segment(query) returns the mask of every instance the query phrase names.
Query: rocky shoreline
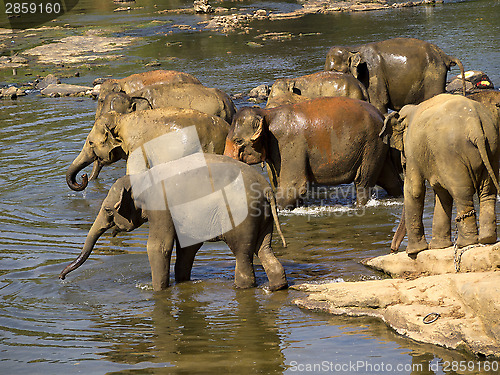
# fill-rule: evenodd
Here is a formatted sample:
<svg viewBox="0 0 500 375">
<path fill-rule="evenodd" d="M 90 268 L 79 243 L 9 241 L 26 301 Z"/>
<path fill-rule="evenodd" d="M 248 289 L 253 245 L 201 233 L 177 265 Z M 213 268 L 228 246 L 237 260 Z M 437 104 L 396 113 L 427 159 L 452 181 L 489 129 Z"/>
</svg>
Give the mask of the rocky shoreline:
<svg viewBox="0 0 500 375">
<path fill-rule="evenodd" d="M 319 284 L 302 284 L 291 287 L 307 293 L 304 297 L 298 298 L 293 303 L 302 308 L 315 311 L 323 311 L 336 315 L 375 317 L 385 322 L 388 326 L 401 335 L 420 342 L 438 345 L 446 348 L 462 350 L 481 356 L 500 356 L 500 271 L 500 243 L 490 246 L 477 246 L 456 251 L 452 248 L 423 251 L 412 259 L 405 253 L 392 254 L 367 260 L 362 263 L 396 277 L 388 279 L 353 282 L 339 282 Z M 455 271 L 458 259 L 459 271 Z"/>
</svg>

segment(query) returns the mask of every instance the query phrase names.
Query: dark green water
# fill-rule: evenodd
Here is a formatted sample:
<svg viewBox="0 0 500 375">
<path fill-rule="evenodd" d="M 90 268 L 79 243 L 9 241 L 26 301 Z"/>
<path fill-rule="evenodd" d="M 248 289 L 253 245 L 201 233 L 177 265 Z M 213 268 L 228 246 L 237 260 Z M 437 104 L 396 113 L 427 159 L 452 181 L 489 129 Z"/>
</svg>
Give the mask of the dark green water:
<svg viewBox="0 0 500 375">
<path fill-rule="evenodd" d="M 105 169 L 97 182 L 92 182 L 84 193 L 73 192 L 65 185 L 64 172 L 80 149 L 92 123 L 97 103 L 87 98 L 41 98 L 34 93 L 14 101 L 1 101 L 0 146 L 0 373 L 4 374 L 83 374 L 254 373 L 319 373 L 352 373 L 337 366 L 355 363 L 358 374 L 380 373 L 381 364 L 391 365 L 395 374 L 443 374 L 442 361 L 472 360 L 466 354 L 413 342 L 395 334 L 381 322 L 366 318 L 343 318 L 299 310 L 290 302 L 301 293 L 293 291 L 267 293 L 264 271 L 257 265 L 258 288 L 238 291 L 232 287 L 234 259 L 223 243 L 204 245 L 195 262 L 192 282 L 176 285 L 161 293 L 153 293 L 150 287 L 150 272 L 145 250 L 147 227 L 114 238 L 104 235 L 87 263 L 62 282 L 57 277 L 62 268 L 80 252 L 85 236 L 111 184 L 124 173 L 124 162 Z M 356 44 L 400 36 L 421 38 L 439 45 L 445 51 L 460 58 L 467 69 L 483 70 L 500 86 L 499 1 L 466 1 L 437 6 L 354 14 L 314 15 L 294 20 L 252 23 L 250 33 L 225 35 L 204 31 L 177 31 L 172 24 L 189 24 L 200 29 L 206 16 L 176 16 L 155 14 L 155 10 L 178 7 L 188 2 L 165 2 L 153 9 L 153 1 L 137 0 L 136 5 L 145 8 L 128 13 L 113 13 L 113 2 L 81 0 L 77 10 L 54 23 L 76 26 L 116 27 L 116 35 L 138 36 L 143 38 L 131 47 L 119 52 L 127 57 L 64 81 L 90 85 L 94 78 L 110 74 L 119 77 L 146 70 L 145 63 L 154 59 L 162 62 L 161 68 L 190 72 L 207 85 L 233 94 L 247 91 L 261 83 L 271 83 L 277 78 L 308 74 L 322 69 L 327 49 L 334 44 Z M 326 208 L 312 200 L 309 207 L 281 214 L 282 227 L 289 246 L 285 250 L 276 239 L 273 248 L 285 267 L 290 283 L 373 279 L 383 276 L 358 264 L 361 259 L 387 253 L 401 207 L 401 200 L 389 200 L 380 195 L 364 209 L 350 209 L 350 198 L 329 201 Z M 220 4 L 253 10 L 262 8 L 287 11 L 299 7 L 291 2 L 240 2 Z M 254 37 L 267 32 L 290 32 L 296 37 L 285 41 L 262 41 Z M 432 211 L 430 196 L 426 207 L 426 224 L 429 229 Z M 152 27 L 140 27 L 154 20 L 173 21 Z M 264 44 L 261 48 L 248 48 L 249 40 Z"/>
</svg>

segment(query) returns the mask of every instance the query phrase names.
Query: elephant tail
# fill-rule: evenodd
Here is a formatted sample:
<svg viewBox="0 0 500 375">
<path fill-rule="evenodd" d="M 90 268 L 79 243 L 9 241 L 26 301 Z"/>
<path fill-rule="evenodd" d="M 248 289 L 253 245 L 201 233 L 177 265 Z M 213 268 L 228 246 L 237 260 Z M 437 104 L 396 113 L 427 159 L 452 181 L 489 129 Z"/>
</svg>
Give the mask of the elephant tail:
<svg viewBox="0 0 500 375">
<path fill-rule="evenodd" d="M 276 206 L 276 200 L 273 192 L 272 189 L 267 189 L 266 192 L 266 197 L 268 201 L 270 204 L 273 217 L 274 221 L 278 234 L 279 234 L 283 244 L 283 247 L 287 248 L 287 244 L 282 232 L 281 229 Z"/>
<path fill-rule="evenodd" d="M 477 138 L 477 147 L 481 158 L 486 168 L 488 173 L 494 184 L 497 190 L 498 195 L 500 192 L 500 186 L 496 175 L 491 164 L 490 159 L 488 153 L 488 149 L 484 130 L 480 121 L 480 130 L 479 134 Z"/>
<path fill-rule="evenodd" d="M 451 66 L 455 66 L 455 65 L 459 67 L 461 74 L 463 96 L 466 96 L 466 90 L 465 71 L 462 62 L 457 58 L 453 56 L 448 56 L 449 60 L 449 61 L 447 65 L 449 70 Z"/>
</svg>

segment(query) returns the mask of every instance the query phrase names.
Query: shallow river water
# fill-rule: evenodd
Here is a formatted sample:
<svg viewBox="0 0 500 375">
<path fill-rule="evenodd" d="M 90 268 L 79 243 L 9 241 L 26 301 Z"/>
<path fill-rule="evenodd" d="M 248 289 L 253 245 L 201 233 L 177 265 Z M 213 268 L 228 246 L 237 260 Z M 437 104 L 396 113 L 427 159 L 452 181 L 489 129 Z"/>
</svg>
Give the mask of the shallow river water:
<svg viewBox="0 0 500 375">
<path fill-rule="evenodd" d="M 450 362 L 478 360 L 462 352 L 416 343 L 394 333 L 381 322 L 367 318 L 344 318 L 300 310 L 291 301 L 302 294 L 292 290 L 268 293 L 263 268 L 257 265 L 258 288 L 238 291 L 233 287 L 234 259 L 224 243 L 205 244 L 196 258 L 191 282 L 175 285 L 160 293 L 152 293 L 146 251 L 147 225 L 131 233 L 102 237 L 86 264 L 60 282 L 57 275 L 80 251 L 86 235 L 111 184 L 124 173 L 124 162 L 109 167 L 82 193 L 69 190 L 63 174 L 78 153 L 92 124 L 96 102 L 86 98 L 43 98 L 34 93 L 14 101 L 0 101 L 0 374 L 83 374 L 252 373 L 389 373 L 408 374 L 479 373 L 452 371 Z M 322 70 L 327 49 L 334 44 L 357 44 L 399 36 L 417 37 L 439 45 L 444 51 L 461 59 L 467 69 L 484 70 L 496 85 L 500 85 L 499 1 L 459 1 L 443 5 L 353 14 L 313 15 L 289 21 L 254 21 L 248 34 L 222 34 L 205 31 L 180 31 L 172 24 L 189 24 L 199 29 L 205 16 L 158 15 L 155 10 L 178 7 L 189 3 L 169 1 L 154 9 L 154 1 L 136 0 L 141 9 L 128 13 L 114 13 L 112 2 L 82 0 L 74 11 L 56 22 L 80 27 L 117 25 L 116 34 L 143 37 L 135 45 L 120 52 L 127 57 L 64 81 L 90 85 L 94 78 L 111 74 L 119 78 L 145 69 L 144 64 L 154 59 L 162 62 L 161 68 L 184 71 L 195 75 L 207 86 L 219 88 L 231 94 L 245 92 L 262 83 L 272 83 L 276 78 L 298 76 Z M 352 197 L 343 198 L 350 186 L 329 190 L 335 198 L 310 200 L 307 207 L 279 214 L 289 248 L 283 248 L 276 237 L 273 242 L 275 252 L 284 266 L 290 283 L 363 280 L 385 277 L 359 264 L 360 259 L 386 254 L 402 207 L 402 199 L 387 199 L 382 192 L 373 197 L 365 209 L 352 209 Z M 219 5 L 288 12 L 299 7 L 294 2 L 224 2 Z M 291 32 L 292 39 L 259 41 L 255 37 L 266 32 Z M 430 227 L 432 198 L 428 197 L 425 214 L 426 226 Z M 152 27 L 139 27 L 153 20 L 172 21 Z M 250 40 L 262 43 L 262 48 L 249 48 Z"/>
</svg>

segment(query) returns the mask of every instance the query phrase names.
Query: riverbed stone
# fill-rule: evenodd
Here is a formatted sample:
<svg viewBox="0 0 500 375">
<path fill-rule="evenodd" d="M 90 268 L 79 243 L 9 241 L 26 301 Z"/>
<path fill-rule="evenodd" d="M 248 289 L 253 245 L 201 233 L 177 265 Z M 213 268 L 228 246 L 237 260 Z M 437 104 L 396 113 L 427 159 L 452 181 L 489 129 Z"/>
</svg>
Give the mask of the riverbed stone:
<svg viewBox="0 0 500 375">
<path fill-rule="evenodd" d="M 53 74 L 48 74 L 48 75 L 35 85 L 35 88 L 39 90 L 42 90 L 52 84 L 59 84 L 61 83 L 60 79 Z"/>
<path fill-rule="evenodd" d="M 137 38 L 129 37 L 112 37 L 93 35 L 86 35 L 84 36 L 74 36 L 66 37 L 54 43 L 50 43 L 35 47 L 22 53 L 24 54 L 36 57 L 41 64 L 80 64 L 101 59 L 110 60 L 120 56 L 107 54 L 107 53 L 121 49 L 132 43 Z"/>
<path fill-rule="evenodd" d="M 254 98 L 261 100 L 266 100 L 269 95 L 270 91 L 270 86 L 266 84 L 262 84 L 250 90 L 249 94 L 249 97 Z"/>
<path fill-rule="evenodd" d="M 16 99 L 20 96 L 22 96 L 26 95 L 25 91 L 21 89 L 12 86 L 9 87 L 0 89 L 0 98 L 5 99 Z"/>
<path fill-rule="evenodd" d="M 473 247 L 462 254 L 460 272 L 456 272 L 454 265 L 454 253 L 453 248 L 423 251 L 414 260 L 404 253 L 387 255 L 370 260 L 371 265 L 389 274 L 408 276 L 408 272 L 422 277 L 409 279 L 401 278 L 351 282 L 340 282 L 316 284 L 300 284 L 291 287 L 308 293 L 305 297 L 298 298 L 293 302 L 300 307 L 311 310 L 325 311 L 335 315 L 364 316 L 379 318 L 398 333 L 414 340 L 437 345 L 452 349 L 465 350 L 480 356 L 500 356 L 500 271 L 500 244 L 489 246 Z"/>
<path fill-rule="evenodd" d="M 91 87 L 75 85 L 65 84 L 51 84 L 41 91 L 41 94 L 45 96 L 55 97 L 70 96 L 76 96 L 91 95 L 93 88 Z"/>
<path fill-rule="evenodd" d="M 465 248 L 455 250 L 453 246 L 445 249 L 438 249 L 426 250 L 410 257 L 406 252 L 395 253 L 363 260 L 362 263 L 367 266 L 383 272 L 393 277 L 417 277 L 423 275 L 435 275 L 449 273 L 455 273 L 457 267 L 463 272 L 476 272 L 500 270 L 500 243 L 490 246 L 475 245 Z"/>
</svg>

